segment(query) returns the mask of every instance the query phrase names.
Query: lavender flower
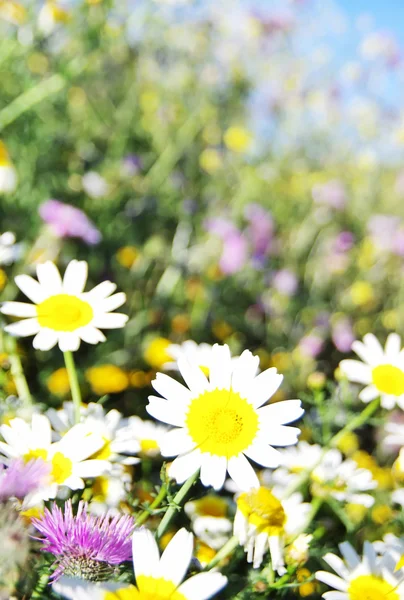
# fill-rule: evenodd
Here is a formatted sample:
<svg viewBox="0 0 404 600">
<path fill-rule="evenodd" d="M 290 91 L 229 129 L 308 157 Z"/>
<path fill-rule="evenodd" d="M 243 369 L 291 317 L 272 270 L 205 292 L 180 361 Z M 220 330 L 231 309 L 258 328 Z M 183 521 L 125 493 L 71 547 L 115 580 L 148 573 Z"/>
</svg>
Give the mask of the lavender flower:
<svg viewBox="0 0 404 600">
<path fill-rule="evenodd" d="M 39 208 L 39 213 L 42 219 L 50 225 L 55 235 L 62 238 L 67 237 L 75 237 L 80 238 L 87 243 L 93 245 L 98 243 L 101 239 L 101 235 L 83 211 L 73 206 L 66 204 L 54 199 L 50 199 L 42 204 Z"/>
<path fill-rule="evenodd" d="M 32 523 L 45 538 L 38 538 L 43 544 L 42 550 L 55 555 L 57 568 L 52 575 L 52 580 L 57 580 L 62 574 L 73 577 L 78 577 L 93 581 L 101 581 L 110 579 L 116 572 L 116 566 L 132 558 L 131 537 L 134 530 L 134 520 L 128 515 L 117 515 L 113 517 L 109 512 L 101 516 L 95 516 L 87 513 L 87 503 L 80 501 L 76 516 L 73 516 L 72 504 L 70 500 L 65 503 L 64 512 L 54 503 L 51 510 L 45 509 L 44 515 L 38 519 L 33 519 Z"/>
<path fill-rule="evenodd" d="M 36 491 L 44 485 L 46 485 L 46 479 L 50 472 L 50 466 L 41 459 L 35 459 L 26 463 L 20 458 L 12 461 L 7 468 L 0 464 L 0 503 L 4 503 L 11 498 L 23 499 L 30 494 Z"/>
</svg>

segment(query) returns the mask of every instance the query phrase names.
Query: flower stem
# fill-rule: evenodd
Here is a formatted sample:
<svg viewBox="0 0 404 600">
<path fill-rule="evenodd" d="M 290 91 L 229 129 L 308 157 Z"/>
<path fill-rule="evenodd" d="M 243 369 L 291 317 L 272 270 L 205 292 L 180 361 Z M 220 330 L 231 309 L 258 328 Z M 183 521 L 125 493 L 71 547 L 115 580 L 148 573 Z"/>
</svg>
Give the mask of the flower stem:
<svg viewBox="0 0 404 600">
<path fill-rule="evenodd" d="M 204 567 L 204 571 L 212 569 L 214 567 L 225 558 L 232 553 L 239 544 L 238 536 L 232 536 L 222 547 L 216 554 L 212 560 Z"/>
<path fill-rule="evenodd" d="M 156 537 L 160 539 L 168 527 L 173 517 L 176 512 L 178 507 L 184 499 L 193 485 L 196 481 L 199 475 L 199 468 L 193 475 L 188 478 L 174 497 L 172 505 L 169 507 L 159 525 L 156 533 Z"/>
<path fill-rule="evenodd" d="M 23 401 L 26 406 L 32 406 L 32 399 L 25 375 L 22 366 L 21 360 L 17 350 L 15 341 L 16 340 L 12 339 L 10 345 L 9 357 L 11 372 L 17 391 L 18 397 Z"/>
<path fill-rule="evenodd" d="M 158 494 L 154 500 L 147 509 L 143 510 L 137 518 L 135 524 L 138 526 L 143 524 L 151 515 L 153 510 L 159 507 L 161 503 L 167 495 L 167 485 L 163 484 Z"/>
<path fill-rule="evenodd" d="M 75 422 L 76 424 L 80 422 L 81 408 L 81 402 L 82 402 L 80 389 L 76 370 L 73 355 L 71 351 L 64 351 L 64 358 L 69 380 L 72 398 L 74 405 L 74 410 Z"/>
</svg>

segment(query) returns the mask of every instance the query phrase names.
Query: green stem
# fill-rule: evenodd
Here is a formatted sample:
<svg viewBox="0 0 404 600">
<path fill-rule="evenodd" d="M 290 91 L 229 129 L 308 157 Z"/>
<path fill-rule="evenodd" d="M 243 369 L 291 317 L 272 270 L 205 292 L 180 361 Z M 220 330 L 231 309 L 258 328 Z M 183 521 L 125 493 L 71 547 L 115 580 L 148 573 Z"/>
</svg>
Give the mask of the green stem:
<svg viewBox="0 0 404 600">
<path fill-rule="evenodd" d="M 239 541 L 237 536 L 232 536 L 222 547 L 217 553 L 213 559 L 204 567 L 204 570 L 209 570 L 213 568 L 225 558 L 231 554 L 237 547 L 239 545 Z"/>
<path fill-rule="evenodd" d="M 21 360 L 16 347 L 16 343 L 13 338 L 9 338 L 7 343 L 8 351 L 8 355 L 10 363 L 11 373 L 16 386 L 18 397 L 23 401 L 26 406 L 32 406 L 32 399 L 22 366 Z"/>
<path fill-rule="evenodd" d="M 159 525 L 156 533 L 156 537 L 159 538 L 164 534 L 176 512 L 178 507 L 182 502 L 197 479 L 199 475 L 199 468 L 192 476 L 188 478 L 174 497 L 172 505 L 168 509 Z"/>
<path fill-rule="evenodd" d="M 153 510 L 159 507 L 161 503 L 167 495 L 167 485 L 163 484 L 158 494 L 154 500 L 147 509 L 143 510 L 141 514 L 137 517 L 135 525 L 139 526 L 142 525 L 151 515 Z"/>
<path fill-rule="evenodd" d="M 49 578 L 50 574 L 46 572 L 40 576 L 40 577 L 31 596 L 32 600 L 36 599 L 40 600 L 43 599 L 45 590 L 49 581 Z"/>
<path fill-rule="evenodd" d="M 71 351 L 64 352 L 64 357 L 66 368 L 68 375 L 70 385 L 72 398 L 74 405 L 74 410 L 75 422 L 76 424 L 80 422 L 81 410 L 81 404 L 82 402 L 80 389 L 76 370 L 73 355 Z"/>
</svg>

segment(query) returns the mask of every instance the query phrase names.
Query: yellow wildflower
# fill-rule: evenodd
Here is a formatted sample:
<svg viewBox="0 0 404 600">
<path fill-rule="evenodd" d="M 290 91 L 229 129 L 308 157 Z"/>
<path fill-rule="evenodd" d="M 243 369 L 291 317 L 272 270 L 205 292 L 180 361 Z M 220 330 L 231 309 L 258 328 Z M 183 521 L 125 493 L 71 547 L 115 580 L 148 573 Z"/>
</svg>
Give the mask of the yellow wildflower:
<svg viewBox="0 0 404 600">
<path fill-rule="evenodd" d="M 227 129 L 223 136 L 225 145 L 231 150 L 237 153 L 242 153 L 249 149 L 251 145 L 252 140 L 252 136 L 250 132 L 241 126 L 234 125 Z"/>
<path fill-rule="evenodd" d="M 70 385 L 67 370 L 64 368 L 60 368 L 55 371 L 47 378 L 46 383 L 49 390 L 52 394 L 59 396 L 63 396 L 69 393 L 70 389 Z"/>
<path fill-rule="evenodd" d="M 167 352 L 168 347 L 173 343 L 169 340 L 162 337 L 158 337 L 151 341 L 147 346 L 144 352 L 144 358 L 146 362 L 150 364 L 153 368 L 158 370 L 162 368 L 167 362 L 172 362 L 173 360 L 172 356 Z"/>
<path fill-rule="evenodd" d="M 116 254 L 116 258 L 119 264 L 124 267 L 130 269 L 139 257 L 139 252 L 135 246 L 124 246 L 118 250 Z"/>
<path fill-rule="evenodd" d="M 91 368 L 86 370 L 85 375 L 90 384 L 92 389 L 95 394 L 100 395 L 123 392 L 129 385 L 129 378 L 126 372 L 114 365 L 110 364 L 106 364 Z"/>
</svg>

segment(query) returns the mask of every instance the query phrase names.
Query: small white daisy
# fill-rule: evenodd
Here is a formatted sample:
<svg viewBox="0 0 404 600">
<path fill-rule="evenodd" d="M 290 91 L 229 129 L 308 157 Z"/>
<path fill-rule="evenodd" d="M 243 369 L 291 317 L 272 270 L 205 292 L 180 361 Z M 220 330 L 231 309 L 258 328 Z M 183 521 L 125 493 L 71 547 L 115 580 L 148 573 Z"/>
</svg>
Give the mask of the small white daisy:
<svg viewBox="0 0 404 600">
<path fill-rule="evenodd" d="M 132 416 L 127 419 L 128 429 L 133 437 L 140 446 L 139 452 L 143 455 L 153 458 L 160 455 L 160 445 L 164 435 L 168 432 L 169 428 L 165 425 L 157 424 L 154 421 L 144 420 L 137 416 Z"/>
<path fill-rule="evenodd" d="M 196 536 L 206 544 L 216 550 L 220 549 L 228 540 L 231 534 L 232 528 L 232 524 L 228 516 L 229 508 L 229 504 L 226 499 L 220 497 L 212 494 L 209 494 L 200 499 L 187 502 L 184 506 L 184 511 L 190 519 L 192 524 L 192 528 Z"/>
<path fill-rule="evenodd" d="M 396 404 L 404 410 L 404 352 L 401 348 L 401 340 L 399 335 L 391 333 L 387 338 L 384 350 L 374 335 L 370 334 L 364 335 L 363 342 L 355 341 L 351 347 L 363 362 L 355 360 L 343 360 L 340 364 L 341 371 L 345 374 L 349 381 L 367 385 L 359 394 L 360 399 L 366 403 L 380 396 L 382 406 L 387 409 L 392 409 Z"/>
<path fill-rule="evenodd" d="M 404 538 L 399 538 L 391 533 L 387 533 L 384 537 L 382 541 L 378 541 L 373 544 L 377 552 L 382 555 L 389 554 L 392 558 L 395 564 L 394 570 L 397 571 L 404 568 Z M 401 575 L 403 572 L 401 570 Z"/>
<path fill-rule="evenodd" d="M 320 463 L 323 451 L 320 445 L 314 444 L 310 444 L 305 441 L 300 441 L 294 446 L 280 449 L 280 466 L 276 469 L 272 471 L 264 469 L 260 474 L 260 480 L 262 484 L 272 488 L 274 486 L 281 488 L 285 488 L 293 485 L 300 477 L 302 472 L 308 470 L 312 470 Z"/>
<path fill-rule="evenodd" d="M 311 474 L 311 486 L 312 494 L 316 496 L 325 497 L 330 496 L 341 502 L 347 502 L 355 504 L 361 504 L 368 507 L 373 506 L 374 498 L 369 494 L 363 492 L 377 488 L 377 482 L 373 480 L 372 473 L 368 470 L 363 468 L 359 468 L 356 462 L 350 459 L 344 460 L 340 451 L 336 449 L 331 449 L 323 457 L 320 464 L 315 468 Z"/>
<path fill-rule="evenodd" d="M 184 357 L 193 364 L 197 364 L 206 375 L 209 376 L 210 363 L 212 356 L 212 346 L 206 343 L 197 344 L 194 340 L 188 340 L 180 344 L 172 344 L 167 348 L 167 352 L 174 360 L 174 362 L 165 363 L 164 368 L 168 370 L 173 369 L 178 370 L 177 361 L 182 357 Z"/>
<path fill-rule="evenodd" d="M 122 504 L 126 499 L 131 486 L 132 478 L 125 468 L 120 464 L 113 464 L 111 471 L 108 475 L 95 478 L 91 487 L 92 495 L 89 505 L 89 511 L 97 515 L 102 515 L 109 511 L 113 515 L 122 514 Z"/>
<path fill-rule="evenodd" d="M 138 600 L 207 600 L 219 592 L 227 584 L 227 578 L 218 572 L 212 572 L 200 573 L 182 582 L 192 559 L 193 551 L 193 535 L 184 529 L 179 530 L 168 544 L 161 557 L 157 544 L 151 532 L 143 528 L 133 532 L 133 564 L 136 581 L 136 586 L 128 586 L 121 583 L 101 584 L 93 584 L 80 579 L 72 579 L 63 577 L 53 585 L 53 590 L 66 598 L 73 600 L 116 600 L 132 598 Z"/>
<path fill-rule="evenodd" d="M 6 331 L 12 335 L 24 337 L 34 335 L 33 347 L 42 350 L 49 350 L 58 343 L 61 351 L 77 351 L 82 340 L 93 345 L 106 340 L 105 335 L 97 328 L 112 329 L 123 327 L 128 319 L 127 315 L 111 312 L 123 304 L 127 298 L 123 292 L 112 295 L 117 286 L 109 281 L 105 281 L 88 292 L 83 291 L 87 280 L 88 264 L 84 261 L 73 260 L 67 266 L 63 280 L 55 264 L 50 261 L 37 265 L 37 273 L 38 281 L 27 275 L 18 275 L 14 280 L 21 290 L 34 304 L 18 302 L 4 302 L 1 308 L 2 313 L 18 317 L 26 317 L 25 319 L 5 327 Z"/>
<path fill-rule="evenodd" d="M 338 575 L 323 571 L 316 572 L 316 578 L 336 591 L 324 592 L 323 597 L 327 600 L 357 600 L 362 598 L 372 600 L 401 600 L 404 596 L 404 583 L 394 573 L 395 566 L 393 557 L 386 553 L 383 557 L 377 556 L 374 545 L 368 542 L 364 542 L 364 553 L 361 559 L 348 541 L 339 545 L 343 560 L 339 556 L 329 553 L 324 556 L 324 560 Z"/>
<path fill-rule="evenodd" d="M 80 421 L 86 429 L 88 433 L 96 434 L 103 439 L 104 443 L 103 447 L 95 454 L 94 458 L 101 460 L 106 460 L 112 463 L 120 463 L 126 465 L 137 464 L 141 459 L 129 455 L 137 454 L 142 449 L 139 443 L 133 436 L 132 428 L 129 427 L 127 419 L 122 418 L 122 414 L 115 409 L 106 413 L 104 409 L 100 404 L 94 403 L 90 403 L 87 405 L 82 405 Z M 46 413 L 56 432 L 61 436 L 74 425 L 74 404 L 71 402 L 65 402 L 62 409 L 57 411 L 51 408 Z"/>
<path fill-rule="evenodd" d="M 182 356 L 178 362 L 179 371 L 189 387 L 186 387 L 167 375 L 158 373 L 152 385 L 163 397 L 150 396 L 147 410 L 154 418 L 177 427 L 165 435 L 161 443 L 162 456 L 178 456 L 169 467 L 168 474 L 181 484 L 199 469 L 202 485 L 213 486 L 217 491 L 223 487 L 227 471 L 242 491 L 260 486 L 257 476 L 247 457 L 264 466 L 273 468 L 279 466 L 280 454 L 272 446 L 288 446 L 296 443 L 301 430 L 285 425 L 300 418 L 304 412 L 300 400 L 291 400 L 263 406 L 276 391 L 284 378 L 273 367 L 256 376 L 260 358 L 245 350 L 239 359 L 235 368 L 232 363 L 229 347 L 215 344 L 211 351 L 209 380 L 196 363 L 190 362 Z"/>
<path fill-rule="evenodd" d="M 237 510 L 234 521 L 234 535 L 238 537 L 240 543 L 247 553 L 247 561 L 253 564 L 253 568 L 258 568 L 262 563 L 265 553 L 269 549 L 271 556 L 272 567 L 282 576 L 286 571 L 284 564 L 284 545 L 302 531 L 311 507 L 309 503 L 304 503 L 301 493 L 296 493 L 287 498 L 277 497 L 274 490 L 264 487 L 260 487 L 241 494 L 236 498 Z"/>
<path fill-rule="evenodd" d="M 51 466 L 49 485 L 38 493 L 38 500 L 42 499 L 55 498 L 60 486 L 65 486 L 73 490 L 85 488 L 83 478 L 90 478 L 99 476 L 109 471 L 110 463 L 104 460 L 87 460 L 103 447 L 104 442 L 100 435 L 90 434 L 82 424 L 75 425 L 56 443 L 51 442 L 51 427 L 49 419 L 45 415 L 33 414 L 30 425 L 21 418 L 12 419 L 8 425 L 0 425 L 0 433 L 5 441 L 0 443 L 0 452 L 3 456 L 3 461 L 7 462 L 11 458 L 21 457 L 26 461 L 36 458 L 41 458 Z"/>
</svg>

